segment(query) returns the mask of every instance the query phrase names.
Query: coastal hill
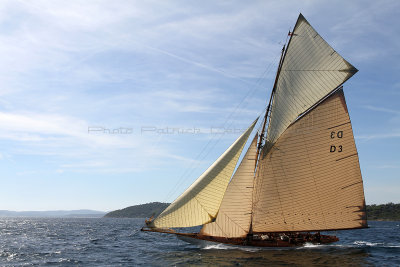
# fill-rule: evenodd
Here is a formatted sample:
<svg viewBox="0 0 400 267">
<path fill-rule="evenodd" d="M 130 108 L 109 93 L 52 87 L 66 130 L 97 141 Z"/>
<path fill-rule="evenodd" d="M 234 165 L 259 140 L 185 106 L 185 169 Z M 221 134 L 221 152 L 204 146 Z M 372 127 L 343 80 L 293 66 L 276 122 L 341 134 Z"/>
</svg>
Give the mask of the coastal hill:
<svg viewBox="0 0 400 267">
<path fill-rule="evenodd" d="M 152 203 L 143 204 L 129 207 L 119 210 L 113 211 L 108 213 L 103 217 L 126 218 L 149 218 L 154 214 L 155 217 L 159 215 L 169 204 L 169 203 L 152 202 Z M 367 212 L 368 220 L 391 220 L 393 221 L 400 220 L 400 204 L 388 203 L 386 204 L 374 205 L 367 205 Z"/>
<path fill-rule="evenodd" d="M 153 202 L 151 203 L 144 204 L 132 206 L 122 209 L 114 211 L 108 213 L 103 217 L 118 218 L 148 218 L 154 215 L 155 217 L 159 215 L 164 209 L 168 207 L 169 203 Z"/>
<path fill-rule="evenodd" d="M 367 216 L 368 220 L 388 220 L 395 221 L 400 220 L 400 204 L 388 203 L 387 204 L 375 205 L 376 204 L 371 205 L 367 205 Z"/>
</svg>

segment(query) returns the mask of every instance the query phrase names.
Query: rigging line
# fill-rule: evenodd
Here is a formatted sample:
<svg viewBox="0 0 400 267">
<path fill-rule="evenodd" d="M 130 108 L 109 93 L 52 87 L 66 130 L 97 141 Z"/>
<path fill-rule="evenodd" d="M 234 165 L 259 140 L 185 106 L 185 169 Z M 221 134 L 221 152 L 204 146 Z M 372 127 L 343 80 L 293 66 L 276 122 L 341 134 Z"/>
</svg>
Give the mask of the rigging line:
<svg viewBox="0 0 400 267">
<path fill-rule="evenodd" d="M 240 228 L 245 232 L 248 232 L 248 230 L 244 229 L 241 225 L 236 222 L 225 213 L 223 213 L 225 217 L 227 217 L 229 220 L 230 221 L 232 222 Z M 216 224 L 218 224 L 217 222 L 216 220 Z"/>
<path fill-rule="evenodd" d="M 277 83 L 279 76 L 280 71 L 282 67 L 285 56 L 289 45 L 287 42 L 288 37 L 286 37 L 285 45 L 284 45 L 280 56 L 280 60 L 278 66 L 278 68 L 273 87 L 271 91 L 271 95 L 269 101 L 269 103 L 266 109 L 264 120 L 263 119 L 262 126 L 263 124 L 259 138 L 260 139 L 257 145 L 257 149 L 256 156 L 254 175 L 256 175 L 258 166 L 259 159 L 261 151 L 260 146 L 262 145 L 264 138 L 264 133 L 268 118 L 268 114 L 270 111 L 272 103 L 272 98 L 276 89 Z M 252 205 L 251 220 L 249 232 L 252 232 L 253 216 L 253 210 L 254 202 Z M 255 178 L 253 181 L 253 197 L 251 198 L 254 198 L 254 186 Z M 268 122 L 267 135 L 268 135 L 269 124 Z M 290 42 L 292 38 L 290 37 L 289 42 L 290 44 Z M 265 136 L 266 140 L 267 136 Z"/>
<path fill-rule="evenodd" d="M 228 123 L 229 119 L 236 113 L 239 108 L 239 107 L 246 99 L 247 98 L 255 93 L 256 89 L 256 88 L 267 75 L 270 72 L 273 65 L 274 65 L 275 60 L 270 63 L 270 64 L 265 70 L 264 72 L 253 87 L 249 89 L 246 95 L 242 100 L 230 114 L 224 123 L 224 126 Z M 171 192 L 173 192 L 167 195 L 166 199 L 170 198 L 171 195 L 175 193 L 177 189 L 181 186 L 188 171 L 185 171 L 182 175 L 177 184 Z M 215 146 L 222 138 L 222 136 L 216 140 L 216 141 L 209 150 L 203 158 L 203 159 L 208 156 L 208 155 Z M 213 136 L 202 150 L 195 159 L 196 160 L 206 149 L 210 143 L 214 140 L 214 136 Z M 188 173 L 191 175 L 201 162 L 197 162 L 196 167 L 190 167 L 193 169 Z M 233 120 L 232 122 L 229 126 L 233 125 Z M 193 166 L 196 164 L 194 163 L 191 165 Z M 189 168 L 186 170 L 190 170 Z"/>
<path fill-rule="evenodd" d="M 272 113 L 272 99 L 274 95 L 274 91 L 276 90 L 277 84 L 279 77 L 280 72 L 286 56 L 293 34 L 290 34 L 286 37 L 285 45 L 283 47 L 279 62 L 278 68 L 273 87 L 271 91 L 271 95 L 268 106 L 265 116 L 262 129 L 260 135 L 260 140 L 257 146 L 257 150 L 256 161 L 255 165 L 253 186 L 252 201 L 253 201 L 252 206 L 250 227 L 249 231 L 252 232 L 252 227 L 254 218 L 254 210 L 259 200 L 259 192 L 254 192 L 254 188 L 257 177 L 258 179 L 257 172 L 259 167 L 260 169 L 259 163 L 260 159 L 260 155 L 263 149 L 259 149 L 259 147 L 262 143 L 265 135 L 265 140 L 267 139 L 270 131 L 271 114 L 269 114 L 269 121 L 268 118 L 268 113 Z M 264 133 L 265 127 L 267 123 L 268 119 L 268 127 L 265 134 Z M 263 179 L 261 179 L 261 187 L 263 182 Z M 297 22 L 293 30 L 296 28 Z M 273 173 L 273 169 L 271 165 L 272 171 Z M 290 35 L 289 41 L 288 39 Z M 279 191 L 278 194 L 279 196 Z M 289 32 L 290 33 L 290 29 Z"/>
<path fill-rule="evenodd" d="M 289 33 L 286 38 L 285 44 L 283 47 L 281 57 L 279 63 L 277 72 L 273 87 L 272 89 L 268 107 L 270 107 L 270 114 L 267 127 L 265 139 L 267 139 L 270 131 L 270 125 L 272 110 L 273 101 L 274 94 L 277 88 L 279 79 L 280 77 L 280 73 L 282 69 L 291 41 L 292 41 L 293 33 L 296 30 L 297 22 L 291 34 L 290 30 L 289 29 Z M 265 117 L 265 120 L 263 130 L 265 127 L 266 122 L 267 124 L 268 115 L 268 111 Z M 262 137 L 264 137 L 264 133 L 262 133 Z M 257 151 L 257 153 L 257 158 L 259 155 Z M 262 141 L 261 138 L 260 141 Z"/>
<path fill-rule="evenodd" d="M 234 223 L 235 224 L 244 231 L 247 232 L 247 230 L 245 229 L 242 228 L 244 227 L 240 227 L 242 226 L 237 223 L 232 219 L 225 213 L 224 214 L 229 220 L 230 221 Z"/>
<path fill-rule="evenodd" d="M 255 92 L 256 87 L 254 85 L 254 87 L 249 89 L 246 94 L 244 98 L 237 104 L 235 108 L 228 116 L 224 123 L 225 124 L 229 121 L 232 116 L 236 113 L 240 106 L 246 99 L 247 97 L 252 96 Z M 273 60 L 265 70 L 261 76 L 256 82 L 257 86 L 262 83 L 261 82 L 261 81 L 266 78 L 267 74 L 271 71 L 273 65 L 274 65 Z M 233 123 L 232 121 L 231 125 Z"/>
<path fill-rule="evenodd" d="M 285 58 L 293 35 L 289 33 L 286 39 L 285 44 L 282 49 L 278 66 L 277 72 L 275 77 L 273 86 L 272 88 L 270 97 L 263 123 L 263 126 L 260 135 L 260 139 L 257 148 L 255 168 L 256 169 L 258 161 L 260 154 L 260 146 L 262 145 L 264 138 L 264 133 L 267 122 L 268 117 L 268 113 L 270 112 L 272 104 L 272 100 L 278 84 L 278 81 L 282 67 Z M 267 138 L 269 130 L 269 122 L 268 120 L 268 125 L 267 132 L 265 137 Z M 290 35 L 289 42 L 288 40 L 288 36 Z M 289 32 L 290 33 L 290 29 Z"/>
<path fill-rule="evenodd" d="M 260 193 L 263 187 L 264 181 L 262 174 L 265 173 L 265 164 L 258 163 L 257 169 L 254 174 L 254 178 L 253 185 L 254 186 L 252 196 L 252 202 L 251 221 L 251 225 L 253 224 L 255 211 L 258 210 L 257 207 L 258 204 L 260 199 Z"/>
<path fill-rule="evenodd" d="M 255 86 L 252 88 L 250 88 L 245 96 L 242 100 L 231 113 L 231 115 L 236 112 L 239 107 L 244 101 L 246 98 L 254 94 L 256 90 L 255 91 L 256 87 Z M 178 182 L 179 183 L 178 187 L 180 186 L 183 181 L 180 181 L 187 176 L 188 176 L 187 172 L 190 172 L 190 174 L 195 170 L 197 166 L 195 167 L 193 166 L 194 162 L 193 165 L 187 169 L 186 170 L 182 175 Z M 260 78 L 259 78 L 257 82 L 257 87 L 261 82 L 266 76 L 270 71 L 271 67 L 273 63 L 271 63 L 264 71 Z M 194 160 L 197 160 L 213 141 L 216 135 L 214 135 L 203 148 L 199 154 L 198 154 Z M 224 121 L 224 126 L 226 124 L 230 117 L 229 117 Z M 174 192 L 168 194 L 167 199 L 169 198 L 171 194 L 176 193 Z M 221 135 L 220 138 L 216 141 L 218 142 L 222 137 Z M 194 168 L 191 172 L 190 168 Z M 198 161 L 197 165 L 201 164 Z M 211 149 L 215 146 L 216 145 L 214 145 Z"/>
<path fill-rule="evenodd" d="M 283 174 L 283 180 L 287 180 L 284 182 L 287 184 L 289 184 L 288 178 L 286 174 L 284 165 L 282 157 L 279 156 L 278 158 L 280 167 Z M 292 211 L 293 215 L 295 213 L 293 204 L 296 202 L 298 202 L 293 199 L 293 194 L 290 194 L 290 200 L 292 204 Z M 279 149 L 279 146 L 277 147 L 279 154 L 283 154 L 283 157 L 286 154 L 284 150 Z M 286 219 L 284 218 L 285 219 L 285 223 L 286 223 Z M 279 199 L 280 201 L 282 200 L 280 199 Z M 279 192 L 278 193 L 279 195 Z M 280 198 L 280 195 L 279 196 Z M 282 210 L 283 212 L 283 209 Z"/>
<path fill-rule="evenodd" d="M 277 84 L 281 68 L 282 68 L 283 61 L 287 51 L 288 45 L 285 44 L 283 47 L 281 52 L 280 59 L 273 87 L 271 91 L 271 95 L 269 101 L 265 114 L 262 124 L 262 127 L 257 145 L 256 157 L 254 169 L 253 189 L 252 196 L 252 207 L 250 219 L 251 219 L 250 224 L 249 232 L 253 232 L 253 223 L 255 199 L 254 198 L 254 191 L 256 179 L 256 175 L 259 167 L 259 160 L 261 156 L 260 155 L 264 149 L 261 147 L 263 143 L 265 133 L 264 133 L 268 118 L 268 114 L 270 111 L 272 103 L 272 100 Z M 265 139 L 267 138 L 269 130 L 269 124 L 268 122 L 267 135 L 266 137 L 265 135 Z M 290 37 L 289 41 L 289 43 L 291 39 Z"/>
<path fill-rule="evenodd" d="M 266 77 L 270 72 L 274 64 L 273 62 L 275 61 L 272 61 L 262 74 L 255 84 L 253 84 L 253 87 L 248 90 L 245 96 L 232 112 L 230 114 L 223 124 L 225 126 L 229 120 L 237 111 L 242 103 L 250 96 L 254 95 L 255 92 L 257 88 Z M 195 163 L 191 164 L 193 165 L 187 169 L 186 170 L 182 175 L 178 182 L 167 196 L 164 201 L 164 202 L 168 200 L 176 191 L 182 184 L 184 182 L 184 178 L 192 174 L 197 167 L 199 166 L 200 162 L 197 162 L 195 167 Z M 214 140 L 215 136 L 213 136 L 203 148 L 199 154 L 198 154 L 194 160 L 196 161 L 207 148 Z M 219 139 L 216 142 L 210 149 L 209 151 L 203 159 L 207 156 L 218 142 L 222 139 L 222 134 Z"/>
<path fill-rule="evenodd" d="M 232 177 L 232 179 L 229 184 L 228 186 L 230 186 L 243 194 L 247 193 L 249 188 L 247 187 L 243 187 L 243 185 L 241 184 L 237 184 L 233 182 L 232 182 L 234 177 Z M 252 173 L 253 179 L 253 184 L 250 196 L 242 195 L 242 199 L 245 200 L 252 202 L 252 196 L 254 188 L 254 175 L 255 175 L 254 171 L 248 173 Z M 248 152 L 252 149 L 251 147 L 252 143 L 251 143 L 244 156 L 245 157 Z M 245 159 L 242 159 L 242 162 L 240 163 L 238 169 L 244 161 Z M 252 161 L 252 159 L 246 159 L 248 161 Z M 245 174 L 243 175 L 245 175 L 249 172 L 245 172 Z M 234 176 L 236 174 L 235 172 Z M 239 178 L 238 176 L 237 179 Z"/>
<path fill-rule="evenodd" d="M 245 191 L 250 191 L 248 190 L 244 190 L 243 187 L 243 186 L 235 184 L 229 183 L 229 186 L 231 186 L 235 188 L 239 191 L 243 193 Z M 246 197 L 242 195 L 242 199 L 245 200 L 251 200 L 252 198 L 251 196 L 247 197 Z M 247 189 L 249 189 L 248 187 Z"/>
<path fill-rule="evenodd" d="M 202 209 L 208 214 L 210 218 L 214 219 L 216 218 L 212 216 L 201 203 L 197 198 L 197 196 L 194 196 L 193 199 L 195 199 Z"/>
<path fill-rule="evenodd" d="M 228 236 L 222 228 L 217 222 L 215 219 L 215 222 L 214 222 L 216 226 L 218 226 L 222 233 L 227 237 Z"/>
<path fill-rule="evenodd" d="M 212 150 L 221 139 L 222 139 L 223 135 L 220 135 L 219 139 L 214 142 L 207 153 L 199 160 L 200 162 L 205 159 Z M 183 184 L 184 180 L 182 176 L 180 183 L 177 187 L 181 187 L 180 186 Z M 192 174 L 195 170 L 195 168 L 192 168 L 188 174 L 188 176 Z M 210 140 L 208 144 L 211 143 L 212 139 L 211 141 Z M 176 189 L 177 190 L 179 188 L 176 188 Z M 175 193 L 174 191 L 173 193 Z M 239 157 L 240 159 L 240 156 Z M 235 166 L 236 168 L 236 165 Z"/>
<path fill-rule="evenodd" d="M 283 207 L 280 192 L 279 194 L 278 182 L 275 173 L 277 172 L 275 171 L 274 170 L 274 166 L 275 165 L 271 164 L 272 176 L 273 174 L 274 180 L 275 188 L 278 196 L 279 204 L 281 212 L 281 214 L 283 218 L 283 222 L 284 222 L 287 229 L 288 229 L 288 226 L 286 222 L 286 218 L 283 209 Z"/>
</svg>

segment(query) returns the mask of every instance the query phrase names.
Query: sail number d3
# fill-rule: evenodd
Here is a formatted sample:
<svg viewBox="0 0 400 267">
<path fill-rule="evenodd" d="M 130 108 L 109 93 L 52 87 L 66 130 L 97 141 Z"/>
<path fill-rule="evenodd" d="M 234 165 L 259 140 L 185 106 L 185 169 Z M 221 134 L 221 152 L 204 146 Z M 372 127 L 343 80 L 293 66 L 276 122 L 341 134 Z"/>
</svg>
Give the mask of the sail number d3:
<svg viewBox="0 0 400 267">
<path fill-rule="evenodd" d="M 330 150 L 331 153 L 334 152 L 338 151 L 336 152 L 342 152 L 343 148 L 342 145 L 340 145 L 336 147 L 335 145 L 331 145 Z"/>
<path fill-rule="evenodd" d="M 332 131 L 330 134 L 330 138 L 332 139 L 339 138 L 339 139 L 343 138 L 343 131 L 336 131 L 338 132 Z M 332 153 L 338 151 L 336 152 L 341 152 L 343 151 L 343 147 L 342 145 L 334 146 L 336 145 L 331 145 L 330 148 L 330 152 Z"/>
</svg>

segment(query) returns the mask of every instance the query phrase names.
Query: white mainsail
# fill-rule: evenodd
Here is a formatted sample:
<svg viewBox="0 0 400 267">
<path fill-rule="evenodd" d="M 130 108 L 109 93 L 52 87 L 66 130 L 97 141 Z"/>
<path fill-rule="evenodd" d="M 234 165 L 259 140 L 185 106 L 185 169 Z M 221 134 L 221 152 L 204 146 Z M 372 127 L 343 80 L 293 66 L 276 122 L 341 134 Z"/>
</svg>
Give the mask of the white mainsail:
<svg viewBox="0 0 400 267">
<path fill-rule="evenodd" d="M 188 227 L 200 225 L 213 221 L 216 217 L 223 197 L 236 165 L 244 146 L 258 119 L 257 119 L 212 165 L 179 197 L 152 222 L 152 226 L 157 228 L 172 227 Z"/>
<path fill-rule="evenodd" d="M 367 226 L 362 178 L 350 120 L 344 96 L 341 89 L 330 96 L 293 124 L 284 132 L 267 154 L 260 160 L 256 176 L 254 205 L 252 226 L 254 232 L 310 231 L 344 229 L 362 228 Z"/>
<path fill-rule="evenodd" d="M 357 70 L 334 50 L 314 29 L 302 15 L 300 14 L 288 45 L 277 81 L 271 109 L 270 121 L 268 126 L 267 139 L 268 143 L 273 144 L 286 129 L 289 125 L 295 121 L 298 116 L 310 108 L 357 72 Z"/>
</svg>

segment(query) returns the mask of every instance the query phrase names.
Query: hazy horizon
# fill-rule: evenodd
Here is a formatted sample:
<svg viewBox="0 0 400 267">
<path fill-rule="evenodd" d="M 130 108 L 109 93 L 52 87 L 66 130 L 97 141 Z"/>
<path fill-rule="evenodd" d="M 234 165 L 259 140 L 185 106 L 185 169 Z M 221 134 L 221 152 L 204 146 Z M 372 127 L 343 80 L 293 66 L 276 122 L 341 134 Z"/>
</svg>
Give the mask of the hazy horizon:
<svg viewBox="0 0 400 267">
<path fill-rule="evenodd" d="M 48 210 L 16 210 L 0 209 L 0 212 L 4 211 L 15 212 L 58 212 L 60 211 L 65 212 L 82 211 L 100 212 L 104 212 L 106 213 L 110 211 L 105 211 L 89 209 L 84 208 L 82 209 L 66 210 L 62 209 Z"/>
<path fill-rule="evenodd" d="M 150 202 L 146 203 L 143 203 L 135 204 L 124 207 L 117 208 L 113 210 L 108 210 L 108 211 L 89 209 L 85 208 L 69 210 L 60 209 L 48 210 L 16 210 L 0 209 L 0 214 L 2 211 L 13 212 L 66 212 L 83 211 L 87 211 L 104 213 L 108 213 L 116 210 L 120 210 L 131 206 L 135 206 L 145 204 L 152 203 Z M 389 202 L 385 203 L 376 203 L 366 204 L 369 205 L 379 205 L 392 203 L 396 204 L 400 204 L 400 203 L 394 202 Z M 1 218 L 1 213 L 0 216 Z"/>
</svg>

